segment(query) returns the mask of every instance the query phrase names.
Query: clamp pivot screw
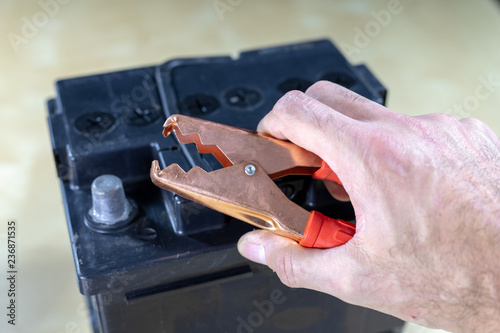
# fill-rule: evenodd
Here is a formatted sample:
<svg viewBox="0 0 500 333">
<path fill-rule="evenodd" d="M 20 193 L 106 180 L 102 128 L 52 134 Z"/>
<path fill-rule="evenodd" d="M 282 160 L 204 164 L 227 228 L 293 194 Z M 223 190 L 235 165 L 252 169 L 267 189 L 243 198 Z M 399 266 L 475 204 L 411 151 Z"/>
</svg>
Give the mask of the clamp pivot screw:
<svg viewBox="0 0 500 333">
<path fill-rule="evenodd" d="M 249 164 L 245 166 L 245 173 L 250 176 L 254 175 L 256 171 L 256 167 L 252 164 Z"/>
</svg>

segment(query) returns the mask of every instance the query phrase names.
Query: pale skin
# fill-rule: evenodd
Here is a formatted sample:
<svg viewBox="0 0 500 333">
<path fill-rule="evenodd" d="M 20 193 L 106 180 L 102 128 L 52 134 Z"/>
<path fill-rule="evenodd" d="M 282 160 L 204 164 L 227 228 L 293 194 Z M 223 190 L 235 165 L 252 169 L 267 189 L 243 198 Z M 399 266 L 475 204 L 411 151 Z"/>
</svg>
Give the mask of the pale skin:
<svg viewBox="0 0 500 333">
<path fill-rule="evenodd" d="M 271 112 L 260 122 L 258 130 L 292 142 L 320 156 L 338 175 L 343 185 L 326 184 L 333 196 L 342 200 L 350 200 L 356 212 L 357 232 L 349 242 L 339 247 L 326 250 L 303 248 L 294 241 L 263 230 L 249 232 L 240 239 L 237 249 L 248 259 L 268 265 L 288 287 L 311 289 L 326 293 L 350 303 L 375 309 L 421 325 L 457 332 L 500 332 L 500 140 L 488 126 L 476 119 L 457 119 L 448 115 L 434 114 L 412 117 L 399 114 L 332 83 L 322 81 L 313 85 L 305 93 L 290 91 L 278 101 Z"/>
</svg>

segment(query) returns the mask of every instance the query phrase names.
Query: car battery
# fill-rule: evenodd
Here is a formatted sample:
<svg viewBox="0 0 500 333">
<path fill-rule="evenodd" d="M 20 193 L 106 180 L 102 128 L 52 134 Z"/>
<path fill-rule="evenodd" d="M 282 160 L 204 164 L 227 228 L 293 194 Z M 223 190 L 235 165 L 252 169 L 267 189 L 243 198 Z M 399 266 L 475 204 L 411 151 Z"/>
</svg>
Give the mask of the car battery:
<svg viewBox="0 0 500 333">
<path fill-rule="evenodd" d="M 170 60 L 160 65 L 61 80 L 56 83 L 56 97 L 48 101 L 48 120 L 55 163 L 61 187 L 79 290 L 88 300 L 93 330 L 97 333 L 156 332 L 356 332 L 377 333 L 398 331 L 403 323 L 399 320 L 375 311 L 347 304 L 331 296 L 313 291 L 286 287 L 269 268 L 246 260 L 237 252 L 236 243 L 241 235 L 251 230 L 252 226 L 199 205 L 153 185 L 148 174 L 152 160 L 159 160 L 161 168 L 177 162 L 185 171 L 197 165 L 209 172 L 221 167 L 212 155 L 200 154 L 193 145 L 180 145 L 173 136 L 162 137 L 162 124 L 170 114 L 184 114 L 247 129 L 255 129 L 259 121 L 288 90 L 304 90 L 319 79 L 335 82 L 381 104 L 385 104 L 386 90 L 365 65 L 352 66 L 329 40 L 315 41 L 243 52 L 236 58 L 225 56 Z M 354 213 L 351 204 L 334 200 L 321 182 L 304 176 L 288 176 L 274 180 L 288 198 L 308 210 L 317 210 L 331 217 L 354 220 Z M 118 205 L 127 214 L 115 217 Z"/>
</svg>

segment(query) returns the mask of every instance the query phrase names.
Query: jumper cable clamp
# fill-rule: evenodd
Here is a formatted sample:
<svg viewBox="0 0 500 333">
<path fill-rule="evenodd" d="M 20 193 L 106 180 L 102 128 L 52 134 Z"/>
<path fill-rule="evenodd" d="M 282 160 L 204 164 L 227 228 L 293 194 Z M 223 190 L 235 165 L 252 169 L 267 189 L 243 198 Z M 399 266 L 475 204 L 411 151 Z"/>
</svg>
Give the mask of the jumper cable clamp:
<svg viewBox="0 0 500 333">
<path fill-rule="evenodd" d="M 199 153 L 211 153 L 224 168 L 208 172 L 197 166 L 186 172 L 177 164 L 171 164 L 162 171 L 157 160 L 153 161 L 150 173 L 153 183 L 161 188 L 175 193 L 185 198 L 263 229 L 269 230 L 297 241 L 304 247 L 331 248 L 344 244 L 352 238 L 355 233 L 355 225 L 339 219 L 330 218 L 316 211 L 310 212 L 289 200 L 272 180 L 287 175 L 310 175 L 316 179 L 340 182 L 336 175 L 320 157 L 288 141 L 280 140 L 265 134 L 182 115 L 172 115 L 165 121 L 163 133 L 165 137 L 174 132 L 180 144 L 195 143 Z"/>
</svg>

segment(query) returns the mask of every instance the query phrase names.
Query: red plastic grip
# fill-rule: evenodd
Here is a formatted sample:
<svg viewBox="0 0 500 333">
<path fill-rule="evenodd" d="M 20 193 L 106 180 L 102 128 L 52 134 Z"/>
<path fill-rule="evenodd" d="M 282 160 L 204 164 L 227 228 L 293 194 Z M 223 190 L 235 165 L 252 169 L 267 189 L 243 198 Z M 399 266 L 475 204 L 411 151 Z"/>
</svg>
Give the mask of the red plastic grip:
<svg viewBox="0 0 500 333">
<path fill-rule="evenodd" d="M 312 211 L 306 226 L 303 237 L 299 242 L 299 244 L 305 247 L 318 248 L 330 248 L 342 245 L 349 241 L 355 235 L 355 225 L 351 223 L 338 219 L 332 219 L 316 211 Z"/>
<path fill-rule="evenodd" d="M 338 177 L 327 164 L 323 161 L 321 167 L 311 176 L 315 179 L 322 180 L 327 180 L 335 182 L 341 185 L 343 185 Z"/>
</svg>

